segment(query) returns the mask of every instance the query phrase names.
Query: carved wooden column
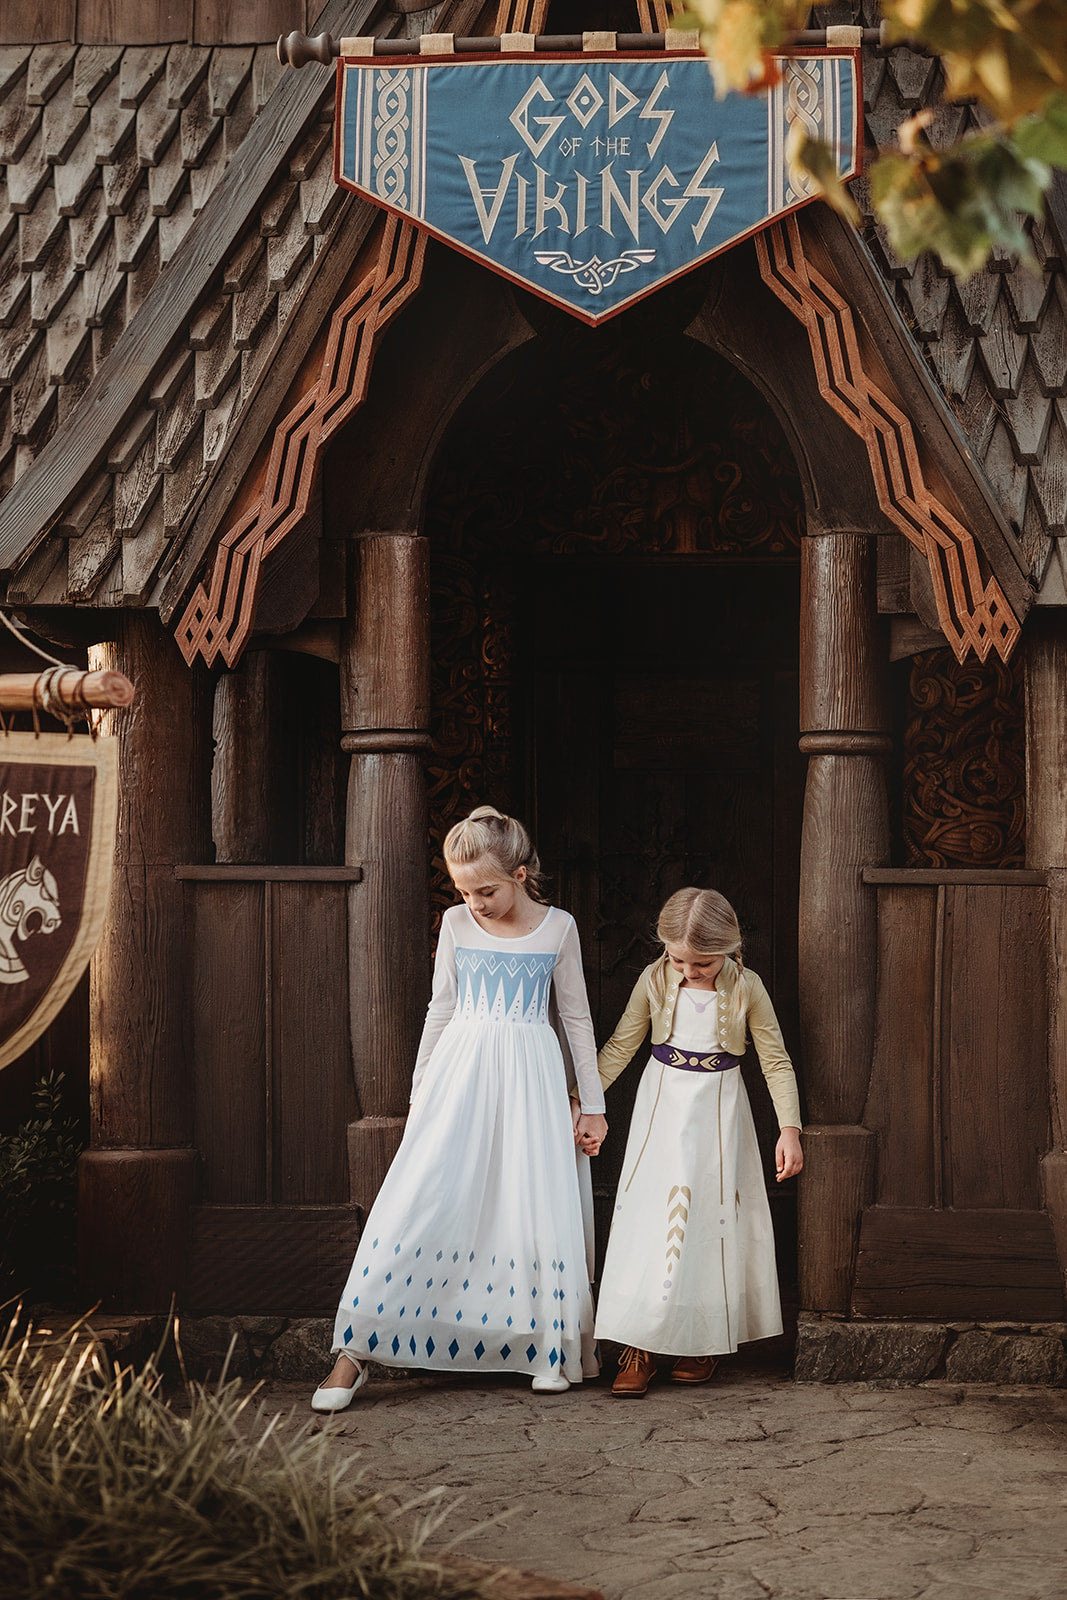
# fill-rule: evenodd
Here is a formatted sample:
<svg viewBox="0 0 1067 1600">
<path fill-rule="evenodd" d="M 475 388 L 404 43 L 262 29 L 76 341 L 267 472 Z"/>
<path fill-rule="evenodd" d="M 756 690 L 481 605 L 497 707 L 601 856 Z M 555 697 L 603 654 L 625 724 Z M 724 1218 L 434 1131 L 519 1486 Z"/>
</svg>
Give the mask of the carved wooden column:
<svg viewBox="0 0 1067 1600">
<path fill-rule="evenodd" d="M 1026 699 L 1026 866 L 1047 870 L 1049 927 L 1048 969 L 1051 1147 L 1042 1160 L 1043 1193 L 1054 1231 L 1061 1266 L 1067 1274 L 1067 611 L 1035 609 L 1024 632 Z"/>
<path fill-rule="evenodd" d="M 121 669 L 136 684 L 133 707 L 110 715 L 105 730 L 118 738 L 120 790 L 115 867 L 105 929 L 92 961 L 90 985 L 90 1075 L 92 1148 L 81 1158 L 79 1174 L 79 1232 L 83 1294 L 128 1311 L 165 1311 L 183 1281 L 189 1208 L 195 1197 L 198 1156 L 193 1146 L 190 1047 L 185 1009 L 186 945 L 183 886 L 172 874 L 176 863 L 206 860 L 209 850 L 210 703 L 205 670 L 188 667 L 154 613 L 123 612 L 116 641 L 93 648 L 92 666 Z"/>
<path fill-rule="evenodd" d="M 363 881 L 350 892 L 349 969 L 352 1053 L 362 1118 L 348 1127 L 350 1200 L 366 1209 L 374 1198 L 402 1136 L 415 1057 L 428 995 L 428 928 L 427 807 L 423 761 L 430 744 L 429 597 L 427 540 L 416 535 L 370 533 L 356 540 L 350 616 L 342 644 L 341 675 L 342 747 L 351 753 L 346 828 L 346 863 L 363 867 Z"/>
<path fill-rule="evenodd" d="M 876 892 L 861 881 L 862 868 L 887 863 L 889 841 L 884 759 L 891 749 L 885 688 L 886 652 L 875 608 L 875 538 L 862 533 L 808 534 L 802 541 L 800 747 L 809 757 L 803 822 L 799 932 L 799 973 L 803 1064 L 810 1123 L 804 1134 L 805 1168 L 799 1188 L 800 1296 L 804 1309 L 847 1312 L 861 1209 L 870 1201 L 875 1136 L 860 1126 L 871 1068 L 876 1002 Z"/>
</svg>

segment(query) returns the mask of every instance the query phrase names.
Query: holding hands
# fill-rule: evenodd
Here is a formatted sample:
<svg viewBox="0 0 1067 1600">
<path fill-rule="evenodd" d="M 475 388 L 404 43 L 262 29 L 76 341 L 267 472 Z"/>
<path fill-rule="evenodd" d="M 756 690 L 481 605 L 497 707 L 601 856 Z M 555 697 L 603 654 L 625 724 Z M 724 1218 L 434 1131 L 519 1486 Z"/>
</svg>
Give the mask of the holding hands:
<svg viewBox="0 0 1067 1600">
<path fill-rule="evenodd" d="M 582 1113 L 579 1100 L 571 1098 L 572 1119 L 574 1130 L 574 1140 L 577 1147 L 589 1156 L 597 1155 L 609 1128 L 604 1114 Z"/>
</svg>

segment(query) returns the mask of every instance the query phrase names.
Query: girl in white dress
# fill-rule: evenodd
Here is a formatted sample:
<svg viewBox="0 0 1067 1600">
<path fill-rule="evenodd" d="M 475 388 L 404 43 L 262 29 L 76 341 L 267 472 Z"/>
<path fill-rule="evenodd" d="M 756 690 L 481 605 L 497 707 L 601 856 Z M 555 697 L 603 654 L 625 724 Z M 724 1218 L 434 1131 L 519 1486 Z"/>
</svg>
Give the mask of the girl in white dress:
<svg viewBox="0 0 1067 1600">
<path fill-rule="evenodd" d="M 775 1163 L 779 1182 L 801 1171 L 800 1116 L 795 1077 L 767 991 L 756 973 L 743 967 L 739 923 L 727 900 L 713 891 L 687 888 L 670 897 L 656 925 L 665 952 L 641 974 L 619 1026 L 597 1060 L 605 1089 L 630 1061 L 651 1024 L 653 1049 L 638 1090 L 616 1202 L 598 1304 L 595 1334 L 625 1346 L 613 1394 L 642 1396 L 658 1370 L 657 1354 L 675 1356 L 671 1377 L 678 1383 L 699 1383 L 710 1379 L 719 1354 L 782 1331 L 771 1219 L 751 1110 L 739 1068 L 747 1033 L 755 1045 L 780 1123 Z"/>
<path fill-rule="evenodd" d="M 438 1370 L 527 1374 L 538 1391 L 561 1391 L 598 1371 L 593 1351 L 591 1193 L 587 1157 L 575 1143 L 598 1147 L 607 1127 L 576 926 L 571 915 L 542 901 L 538 857 L 522 823 L 482 806 L 449 832 L 443 849 L 462 904 L 445 912 L 437 950 L 432 995 L 419 1048 L 405 1135 L 367 1220 L 335 1321 L 335 1368 L 311 1400 L 315 1411 L 342 1410 L 366 1380 L 368 1361 Z M 565 1059 L 552 1020 L 557 1020 L 572 1059 L 581 1112 L 571 1124 Z"/>
</svg>

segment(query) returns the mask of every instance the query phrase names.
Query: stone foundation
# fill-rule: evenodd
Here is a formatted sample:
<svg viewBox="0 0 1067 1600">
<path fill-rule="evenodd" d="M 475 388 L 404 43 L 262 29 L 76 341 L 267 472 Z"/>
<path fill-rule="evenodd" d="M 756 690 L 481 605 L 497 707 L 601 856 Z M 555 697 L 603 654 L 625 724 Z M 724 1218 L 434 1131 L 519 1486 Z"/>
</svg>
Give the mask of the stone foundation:
<svg viewBox="0 0 1067 1600">
<path fill-rule="evenodd" d="M 1067 1324 L 1038 1324 L 964 1321 L 948 1323 L 853 1321 L 801 1312 L 798 1323 L 794 1378 L 799 1382 L 827 1383 L 886 1379 L 913 1383 L 938 1377 L 952 1381 L 1067 1386 Z"/>
<path fill-rule="evenodd" d="M 932 1380 L 1067 1387 L 1067 1323 L 854 1321 L 802 1312 L 798 1322 L 794 1376 L 799 1383 L 826 1383 L 886 1380 L 913 1383 Z M 216 1381 L 224 1371 L 245 1381 L 274 1380 L 317 1384 L 331 1368 L 332 1319 L 254 1316 L 178 1317 L 176 1338 L 167 1334 L 164 1316 L 107 1316 L 98 1313 L 81 1324 L 111 1362 L 135 1366 L 160 1349 L 164 1366 L 200 1381 Z M 420 1376 L 419 1372 L 373 1363 L 369 1382 Z M 75 1320 L 68 1315 L 38 1316 L 34 1319 L 56 1336 Z M 609 1369 L 612 1351 L 601 1349 Z"/>
</svg>

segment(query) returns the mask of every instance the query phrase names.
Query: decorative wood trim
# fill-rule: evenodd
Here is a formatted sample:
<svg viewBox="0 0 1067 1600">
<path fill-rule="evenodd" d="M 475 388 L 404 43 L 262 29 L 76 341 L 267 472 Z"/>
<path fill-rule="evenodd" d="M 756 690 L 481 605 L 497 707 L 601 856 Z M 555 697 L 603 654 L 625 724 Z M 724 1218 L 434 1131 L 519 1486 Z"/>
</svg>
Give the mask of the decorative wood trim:
<svg viewBox="0 0 1067 1600">
<path fill-rule="evenodd" d="M 499 0 L 496 19 L 492 32 L 498 36 L 511 33 L 526 33 L 537 35 L 543 31 L 547 17 L 549 0 Z"/>
<path fill-rule="evenodd" d="M 640 28 L 643 33 L 649 34 L 659 32 L 665 33 L 671 25 L 671 8 L 670 0 L 637 0 L 637 8 Z"/>
<path fill-rule="evenodd" d="M 360 866 L 302 866 L 243 864 L 188 864 L 173 867 L 174 878 L 185 881 L 258 883 L 259 882 L 290 882 L 301 883 L 346 882 L 353 883 L 361 881 L 364 872 Z"/>
<path fill-rule="evenodd" d="M 890 735 L 881 733 L 839 730 L 827 730 L 803 734 L 798 742 L 801 753 L 809 755 L 834 754 L 858 755 L 863 754 L 886 756 L 893 754 L 893 741 Z"/>
<path fill-rule="evenodd" d="M 894 886 L 921 885 L 931 886 L 950 885 L 997 885 L 1012 887 L 1032 885 L 1043 886 L 1047 885 L 1047 873 L 1041 870 L 1019 869 L 950 869 L 928 868 L 887 868 L 870 867 L 862 869 L 862 881 L 869 884 Z"/>
<path fill-rule="evenodd" d="M 839 291 L 806 256 L 797 217 L 790 217 L 756 235 L 755 245 L 763 281 L 807 329 L 819 388 L 824 399 L 866 445 L 878 502 L 887 517 L 927 558 L 942 631 L 960 662 L 972 649 L 982 662 L 993 648 L 1003 660 L 1009 659 L 1021 632 L 1020 624 L 995 576 L 984 585 L 975 539 L 925 483 L 915 432 L 908 417 L 865 370 L 856 323 L 851 308 Z"/>
<path fill-rule="evenodd" d="M 381 335 L 421 284 L 427 235 L 390 213 L 385 217 L 377 263 L 333 314 L 319 375 L 277 426 L 261 492 L 219 544 L 209 590 L 199 584 L 174 633 L 183 655 L 190 666 L 198 654 L 211 666 L 219 654 L 229 667 L 238 660 L 253 628 L 263 563 L 306 516 L 318 468 L 326 444 L 365 401 L 374 353 Z"/>
</svg>

